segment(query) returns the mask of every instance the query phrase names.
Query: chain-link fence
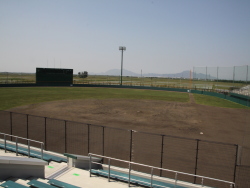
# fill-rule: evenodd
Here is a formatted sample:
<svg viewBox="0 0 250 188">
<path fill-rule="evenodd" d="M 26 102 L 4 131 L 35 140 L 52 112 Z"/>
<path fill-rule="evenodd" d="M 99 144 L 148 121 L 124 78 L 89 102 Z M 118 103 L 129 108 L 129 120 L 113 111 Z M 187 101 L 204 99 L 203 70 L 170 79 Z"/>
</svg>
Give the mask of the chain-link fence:
<svg viewBox="0 0 250 188">
<path fill-rule="evenodd" d="M 193 72 L 192 87 L 196 89 L 209 89 L 219 91 L 224 91 L 236 93 L 245 95 L 249 95 L 250 93 L 250 72 L 249 67 L 250 66 L 246 65 L 244 66 L 222 67 L 195 67 L 193 68 Z"/>
<path fill-rule="evenodd" d="M 108 156 L 121 159 L 145 164 L 184 172 L 188 173 L 201 175 L 224 180 L 236 182 L 237 187 L 246 187 L 250 180 L 246 178 L 250 173 L 250 168 L 246 166 L 241 167 L 239 164 L 240 158 L 239 149 L 238 145 L 214 142 L 201 140 L 140 132 L 132 130 L 127 130 L 68 121 L 30 115 L 4 111 L 0 111 L 0 131 L 5 133 L 37 140 L 45 143 L 45 149 L 51 151 L 62 153 L 69 153 L 82 155 L 86 155 L 91 152 L 92 153 Z M 180 175 L 179 180 L 200 184 L 201 179 L 188 177 L 184 175 Z M 156 170 L 153 174 L 161 176 L 172 178 L 173 174 Z M 227 187 L 223 183 L 217 184 L 213 181 L 206 181 L 205 185 L 216 187 Z M 134 166 L 133 169 L 148 173 L 148 169 L 141 167 Z M 113 165 L 124 167 L 124 164 L 117 162 Z M 104 160 L 104 163 L 108 162 Z"/>
<path fill-rule="evenodd" d="M 182 88 L 190 88 L 191 86 L 190 76 L 186 77 L 181 77 L 173 75 L 172 75 L 168 77 L 166 76 L 150 76 L 146 77 L 142 76 L 123 76 L 123 80 L 122 85 L 127 86 L 142 86 L 159 87 Z M 121 85 L 121 77 L 117 75 L 88 75 L 88 77 L 84 78 L 82 78 L 77 75 L 73 75 L 73 84 L 85 84 L 108 85 Z M 0 72 L 0 84 L 35 84 L 36 82 L 36 73 L 25 73 L 5 72 Z"/>
<path fill-rule="evenodd" d="M 85 78 L 82 78 L 77 75 L 73 75 L 73 84 L 104 85 L 109 86 L 113 85 L 134 86 L 154 87 L 173 88 L 177 88 L 201 90 L 216 92 L 230 92 L 250 96 L 250 73 L 249 66 L 247 65 L 245 66 L 221 67 L 194 67 L 192 71 L 184 71 L 182 75 L 181 73 L 175 74 L 168 74 L 159 76 L 155 75 L 148 76 L 138 75 L 139 76 L 124 75 L 121 82 L 121 76 L 117 75 L 89 75 Z M 36 73 L 22 73 L 0 72 L 0 84 L 36 84 Z"/>
<path fill-rule="evenodd" d="M 36 74 L 34 73 L 29 73 L 13 72 L 0 72 L 0 84 L 24 84 L 24 83 L 28 84 L 32 84 L 36 83 Z"/>
</svg>

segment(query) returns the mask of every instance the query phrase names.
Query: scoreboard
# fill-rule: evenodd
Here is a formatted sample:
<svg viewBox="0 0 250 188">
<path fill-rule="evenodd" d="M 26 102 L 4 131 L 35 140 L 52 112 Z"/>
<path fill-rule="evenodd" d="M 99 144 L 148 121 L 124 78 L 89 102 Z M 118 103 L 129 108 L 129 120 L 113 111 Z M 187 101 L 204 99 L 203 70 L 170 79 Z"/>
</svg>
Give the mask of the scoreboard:
<svg viewBox="0 0 250 188">
<path fill-rule="evenodd" d="M 36 68 L 36 84 L 39 86 L 70 86 L 72 83 L 73 85 L 73 69 L 65 69 L 47 68 Z"/>
</svg>

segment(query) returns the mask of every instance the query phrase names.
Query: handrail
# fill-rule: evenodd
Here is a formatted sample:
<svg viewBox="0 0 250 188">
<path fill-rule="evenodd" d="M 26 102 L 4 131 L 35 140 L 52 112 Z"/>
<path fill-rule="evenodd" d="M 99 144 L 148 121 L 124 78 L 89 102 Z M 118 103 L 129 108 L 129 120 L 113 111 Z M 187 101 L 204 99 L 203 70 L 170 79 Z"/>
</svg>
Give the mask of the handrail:
<svg viewBox="0 0 250 188">
<path fill-rule="evenodd" d="M 146 167 L 151 168 L 151 186 L 152 188 L 153 170 L 155 169 L 162 170 L 175 173 L 175 186 L 177 183 L 177 178 L 178 174 L 181 174 L 190 176 L 197 177 L 202 179 L 201 183 L 201 187 L 205 186 L 204 185 L 204 179 L 207 179 L 221 182 L 225 183 L 230 184 L 230 188 L 231 188 L 235 187 L 235 183 L 233 182 L 222 180 L 214 178 L 192 174 L 178 171 L 167 169 L 156 167 L 139 163 L 123 160 L 106 156 L 102 155 L 95 154 L 91 153 L 89 153 L 90 159 L 89 163 L 90 175 L 91 178 L 91 163 L 95 163 L 93 162 L 92 161 L 92 156 L 102 157 L 103 158 L 107 158 L 109 162 L 108 161 L 109 168 L 108 166 L 109 172 L 108 180 L 110 177 L 110 160 L 113 160 L 128 163 L 129 165 L 129 179 L 128 184 L 130 187 L 130 178 L 131 164 L 142 166 Z"/>
<path fill-rule="evenodd" d="M 6 152 L 6 136 L 8 136 L 15 137 L 16 139 L 16 156 L 18 156 L 18 139 L 23 139 L 28 141 L 28 156 L 30 159 L 30 141 L 40 143 L 41 145 L 41 158 L 43 161 L 43 153 L 44 143 L 39 141 L 34 140 L 21 137 L 17 136 L 4 133 L 2 133 L 0 132 L 1 135 L 4 135 L 4 144 L 5 154 Z"/>
</svg>

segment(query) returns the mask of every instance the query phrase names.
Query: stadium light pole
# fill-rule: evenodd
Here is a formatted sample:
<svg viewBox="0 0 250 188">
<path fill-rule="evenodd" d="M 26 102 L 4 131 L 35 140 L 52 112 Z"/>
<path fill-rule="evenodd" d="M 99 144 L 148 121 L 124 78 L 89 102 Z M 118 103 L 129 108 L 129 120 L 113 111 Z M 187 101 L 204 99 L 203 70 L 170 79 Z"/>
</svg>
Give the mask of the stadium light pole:
<svg viewBox="0 0 250 188">
<path fill-rule="evenodd" d="M 121 60 L 121 81 L 120 85 L 122 85 L 122 79 L 123 65 L 123 51 L 127 50 L 126 49 L 126 47 L 122 46 L 120 46 L 119 49 L 120 50 L 122 51 Z"/>
</svg>

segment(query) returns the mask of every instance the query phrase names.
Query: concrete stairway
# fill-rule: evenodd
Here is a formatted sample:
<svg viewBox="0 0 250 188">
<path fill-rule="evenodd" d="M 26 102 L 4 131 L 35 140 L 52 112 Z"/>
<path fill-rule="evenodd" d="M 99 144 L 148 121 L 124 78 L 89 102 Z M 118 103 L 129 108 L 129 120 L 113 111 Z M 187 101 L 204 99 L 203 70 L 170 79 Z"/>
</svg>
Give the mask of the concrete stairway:
<svg viewBox="0 0 250 188">
<path fill-rule="evenodd" d="M 48 165 L 45 166 L 45 179 L 33 177 L 29 177 L 25 179 L 10 177 L 7 179 L 1 180 L 1 176 L 0 179 L 0 188 L 2 184 L 9 180 L 20 184 L 24 186 L 29 187 L 28 183 L 33 180 L 37 180 L 37 181 L 45 183 L 49 185 L 48 182 L 51 179 L 55 179 L 70 185 L 79 187 L 90 188 L 102 187 L 103 188 L 123 188 L 128 187 L 128 184 L 117 180 L 113 180 L 109 182 L 108 182 L 107 178 L 95 176 L 90 177 L 89 175 L 89 171 L 87 170 L 71 167 L 73 168 L 68 168 L 67 163 L 63 162 L 50 161 Z M 6 152 L 2 149 L 0 149 L 0 156 L 16 156 L 16 153 L 9 151 Z M 27 156 L 19 154 L 18 153 L 18 157 L 23 157 L 27 158 Z M 140 186 L 135 186 L 135 185 L 132 187 L 142 187 Z"/>
</svg>

